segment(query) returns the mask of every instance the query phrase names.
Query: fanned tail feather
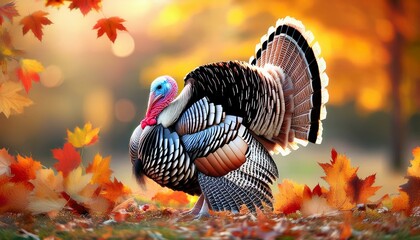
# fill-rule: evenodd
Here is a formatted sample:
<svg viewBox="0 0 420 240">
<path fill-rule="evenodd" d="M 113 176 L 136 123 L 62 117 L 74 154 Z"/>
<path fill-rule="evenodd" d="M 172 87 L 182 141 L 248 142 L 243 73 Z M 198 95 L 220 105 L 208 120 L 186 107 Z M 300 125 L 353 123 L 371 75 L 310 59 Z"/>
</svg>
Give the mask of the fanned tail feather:
<svg viewBox="0 0 420 240">
<path fill-rule="evenodd" d="M 324 59 L 320 55 L 321 51 L 318 43 L 314 42 L 314 38 L 312 32 L 306 30 L 303 24 L 299 21 L 289 17 L 278 20 L 275 27 L 270 27 L 266 35 L 261 38 L 261 42 L 256 46 L 255 57 L 250 57 L 250 63 L 267 71 L 272 72 L 276 69 L 285 74 L 277 80 L 281 85 L 285 109 L 282 119 L 280 129 L 276 129 L 273 136 L 269 140 L 273 142 L 269 149 L 275 153 L 280 152 L 284 154 L 290 153 L 290 149 L 297 149 L 299 144 L 304 146 L 309 142 L 321 144 L 322 138 L 322 120 L 326 118 L 326 110 L 325 105 L 328 100 L 328 92 L 326 88 L 328 84 L 328 77 L 325 72 L 326 66 Z"/>
</svg>

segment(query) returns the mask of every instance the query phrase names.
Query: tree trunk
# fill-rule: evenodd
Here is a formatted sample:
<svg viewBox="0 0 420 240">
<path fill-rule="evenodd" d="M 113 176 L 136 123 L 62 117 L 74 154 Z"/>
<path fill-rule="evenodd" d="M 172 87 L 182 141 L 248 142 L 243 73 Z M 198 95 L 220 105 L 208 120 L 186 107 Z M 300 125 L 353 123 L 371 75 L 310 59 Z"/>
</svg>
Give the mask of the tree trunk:
<svg viewBox="0 0 420 240">
<path fill-rule="evenodd" d="M 401 88 L 400 90 L 402 75 L 402 48 L 404 41 L 403 36 L 394 22 L 395 35 L 392 41 L 390 42 L 388 47 L 390 55 L 390 60 L 388 68 L 389 70 L 389 75 L 391 83 L 391 132 L 391 162 L 393 169 L 399 171 L 403 170 L 404 166 L 402 155 L 404 143 L 405 131 L 404 117 L 402 112 L 401 99 Z M 402 9 L 401 2 L 397 0 L 390 0 L 391 7 L 391 11 L 395 11 L 394 14 L 390 14 L 391 19 L 397 15 L 402 15 Z"/>
</svg>

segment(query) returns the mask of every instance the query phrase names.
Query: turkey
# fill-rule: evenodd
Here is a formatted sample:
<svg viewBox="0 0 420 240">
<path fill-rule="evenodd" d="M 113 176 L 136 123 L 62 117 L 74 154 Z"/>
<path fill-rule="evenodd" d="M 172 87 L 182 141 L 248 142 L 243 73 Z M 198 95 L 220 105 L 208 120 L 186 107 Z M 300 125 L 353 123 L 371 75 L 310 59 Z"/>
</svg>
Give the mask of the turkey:
<svg viewBox="0 0 420 240">
<path fill-rule="evenodd" d="M 202 216 L 210 210 L 238 212 L 241 206 L 246 205 L 251 212 L 266 205 L 272 208 L 273 197 L 270 186 L 278 177 L 278 171 L 271 155 L 279 153 L 284 155 L 309 142 L 320 144 L 322 140 L 322 120 L 326 118 L 325 104 L 328 100 L 326 66 L 325 62 L 320 56 L 320 48 L 310 31 L 306 31 L 302 23 L 290 17 L 278 20 L 275 27 L 270 27 L 256 47 L 255 55 L 248 62 L 238 61 L 218 62 L 200 66 L 186 75 L 183 89 L 177 97 L 178 87 L 175 80 L 168 76 L 161 76 L 152 82 L 146 115 L 130 137 L 129 150 L 134 174 L 140 183 L 144 177 L 150 178 L 162 186 L 200 196 L 191 213 Z"/>
</svg>

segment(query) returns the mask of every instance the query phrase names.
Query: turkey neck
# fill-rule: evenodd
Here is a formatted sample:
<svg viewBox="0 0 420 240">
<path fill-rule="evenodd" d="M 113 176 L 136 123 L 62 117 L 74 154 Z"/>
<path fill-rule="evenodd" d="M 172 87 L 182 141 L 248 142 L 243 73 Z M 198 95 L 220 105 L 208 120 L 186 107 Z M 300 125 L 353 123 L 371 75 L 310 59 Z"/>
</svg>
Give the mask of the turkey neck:
<svg viewBox="0 0 420 240">
<path fill-rule="evenodd" d="M 188 103 L 191 97 L 192 93 L 192 89 L 191 84 L 187 84 L 182 91 L 180 95 L 169 104 L 160 114 L 157 120 L 158 125 L 159 124 L 163 124 L 161 125 L 166 128 L 170 126 L 176 122 L 181 114 L 184 110 Z"/>
</svg>

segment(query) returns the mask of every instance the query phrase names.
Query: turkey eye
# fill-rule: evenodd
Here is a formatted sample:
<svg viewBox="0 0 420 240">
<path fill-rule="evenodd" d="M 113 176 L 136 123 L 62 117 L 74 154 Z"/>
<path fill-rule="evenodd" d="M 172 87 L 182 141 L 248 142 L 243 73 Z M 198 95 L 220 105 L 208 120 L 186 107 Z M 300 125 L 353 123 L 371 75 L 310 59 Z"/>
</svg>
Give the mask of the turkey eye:
<svg viewBox="0 0 420 240">
<path fill-rule="evenodd" d="M 163 86 L 159 85 L 157 86 L 157 90 L 159 90 L 163 88 L 161 87 Z"/>
</svg>

